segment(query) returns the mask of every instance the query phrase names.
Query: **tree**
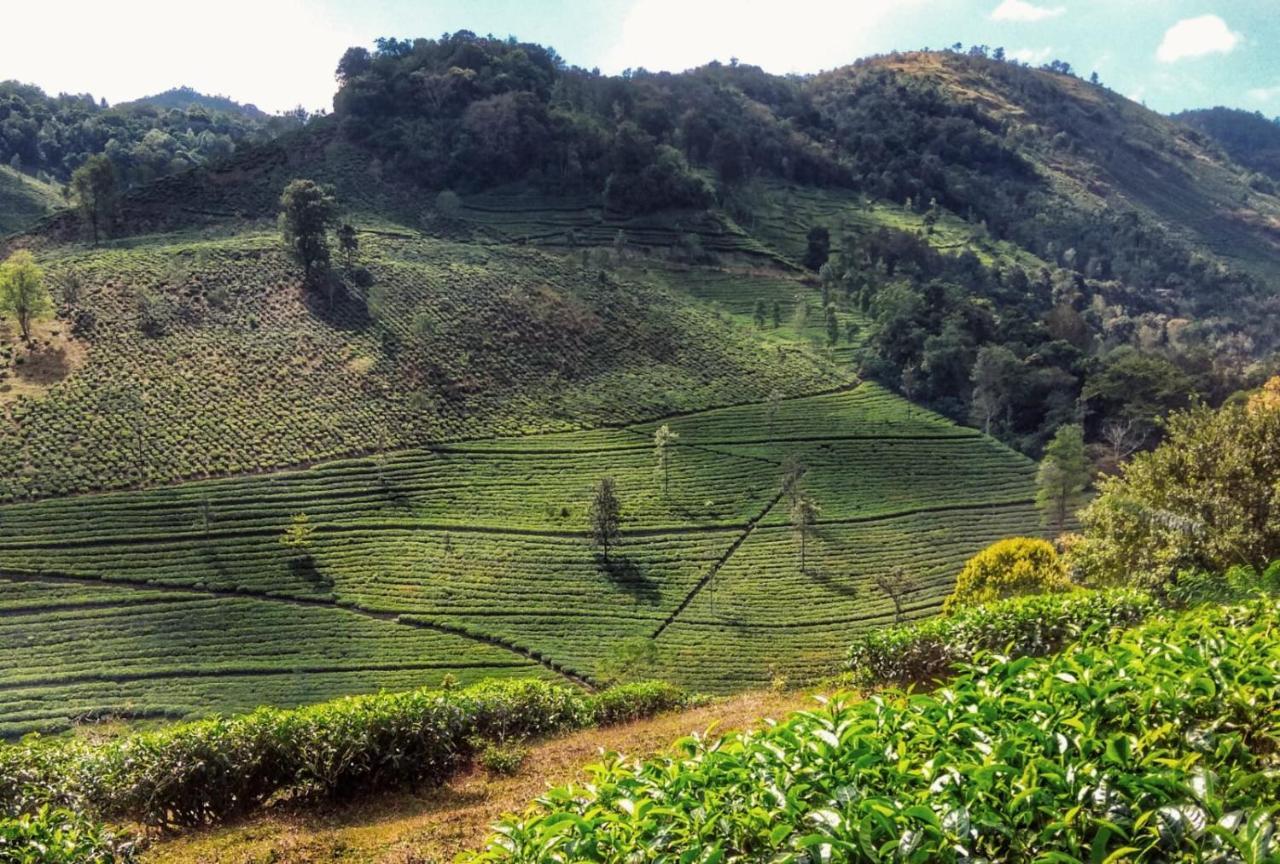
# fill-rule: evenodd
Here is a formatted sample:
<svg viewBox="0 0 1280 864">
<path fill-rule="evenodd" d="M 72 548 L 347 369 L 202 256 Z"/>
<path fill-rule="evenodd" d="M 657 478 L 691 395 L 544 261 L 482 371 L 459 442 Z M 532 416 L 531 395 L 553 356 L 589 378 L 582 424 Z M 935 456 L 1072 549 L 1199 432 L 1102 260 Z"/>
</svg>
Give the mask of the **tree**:
<svg viewBox="0 0 1280 864">
<path fill-rule="evenodd" d="M 343 256 L 345 269 L 349 271 L 353 269 L 359 248 L 359 243 L 355 228 L 349 223 L 343 223 L 337 232 L 340 250 Z"/>
<path fill-rule="evenodd" d="M 780 302 L 775 300 L 772 305 L 771 310 L 771 321 L 773 330 L 774 329 L 780 328 L 782 315 Z"/>
<path fill-rule="evenodd" d="M 754 308 L 754 322 L 757 329 L 763 329 L 766 323 L 768 312 L 766 301 L 762 298 L 756 301 Z"/>
<path fill-rule="evenodd" d="M 1001 345 L 987 345 L 979 349 L 971 374 L 974 387 L 971 402 L 971 418 L 982 427 L 985 434 L 990 435 L 996 419 L 1011 409 L 1015 384 L 1020 363 L 1012 351 Z"/>
<path fill-rule="evenodd" d="M 769 393 L 767 405 L 768 439 L 771 443 L 774 439 L 774 436 L 776 424 L 784 396 L 780 390 L 774 389 Z"/>
<path fill-rule="evenodd" d="M 602 550 L 604 562 L 608 564 L 610 547 L 617 544 L 620 538 L 620 506 L 614 478 L 606 476 L 600 479 L 595 486 L 594 496 L 589 511 L 590 529 L 593 543 Z"/>
<path fill-rule="evenodd" d="M 789 453 L 784 459 L 782 465 L 782 490 L 789 502 L 789 507 L 794 507 L 801 493 L 801 486 L 803 477 L 806 471 L 805 467 L 795 455 Z"/>
<path fill-rule="evenodd" d="M 279 542 L 298 559 L 309 559 L 311 555 L 311 543 L 315 528 L 311 524 L 308 516 L 302 511 L 293 515 L 279 537 Z"/>
<path fill-rule="evenodd" d="M 998 541 L 973 556 L 965 565 L 958 578 L 954 592 L 944 601 L 943 612 L 949 614 L 962 607 L 982 605 L 1010 597 L 1071 590 L 1065 567 L 1053 545 L 1040 538 L 1017 537 Z"/>
<path fill-rule="evenodd" d="M 873 582 L 892 602 L 895 612 L 895 623 L 900 623 L 903 618 L 905 596 L 916 589 L 915 581 L 904 567 L 898 566 L 887 572 L 879 572 L 873 575 Z"/>
<path fill-rule="evenodd" d="M 655 432 L 654 439 L 655 453 L 657 461 L 657 470 L 661 481 L 664 498 L 669 492 L 669 479 L 670 467 L 673 456 L 672 451 L 680 435 L 672 430 L 667 424 L 663 424 Z"/>
<path fill-rule="evenodd" d="M 71 202 L 90 226 L 94 246 L 98 244 L 100 235 L 109 229 L 111 220 L 116 208 L 117 196 L 116 168 L 107 155 L 99 154 L 89 158 L 72 173 L 68 189 L 68 196 Z"/>
<path fill-rule="evenodd" d="M 1280 557 L 1280 405 L 1258 397 L 1244 404 L 1231 403 L 1216 412 L 1202 405 L 1170 415 L 1164 442 L 1153 451 L 1137 454 L 1117 476 L 1102 480 L 1098 496 L 1080 513 L 1085 536 L 1072 548 L 1068 563 L 1092 584 L 1137 584 L 1158 588 L 1175 579 L 1179 571 L 1197 569 L 1219 575 L 1237 564 L 1250 566 L 1260 573 Z M 1272 379 L 1265 392 L 1280 392 L 1280 379 Z"/>
<path fill-rule="evenodd" d="M 303 267 L 304 283 L 311 287 L 315 286 L 321 276 L 326 274 L 330 261 L 330 255 L 327 232 L 336 217 L 337 203 L 331 188 L 306 179 L 298 179 L 290 182 L 285 188 L 280 199 L 280 211 L 278 222 L 285 244 L 295 259 Z"/>
<path fill-rule="evenodd" d="M 1046 448 L 1038 471 L 1036 501 L 1046 524 L 1053 524 L 1059 532 L 1064 530 L 1073 504 L 1077 502 L 1089 481 L 1089 475 L 1082 428 L 1076 425 L 1067 425 L 1059 428 Z"/>
<path fill-rule="evenodd" d="M 0 311 L 8 312 L 15 317 L 22 339 L 27 342 L 31 342 L 31 323 L 34 317 L 47 311 L 50 306 L 49 296 L 44 284 L 43 271 L 36 263 L 31 253 L 26 250 L 17 250 L 0 267 Z"/>
<path fill-rule="evenodd" d="M 800 569 L 802 573 L 807 572 L 806 560 L 807 542 L 820 513 L 820 507 L 812 498 L 804 494 L 799 494 L 795 499 L 790 509 L 790 515 L 792 527 L 799 541 L 800 559 Z"/>
<path fill-rule="evenodd" d="M 820 226 L 813 226 L 807 233 L 807 247 L 804 259 L 805 267 L 817 272 L 828 259 L 830 252 L 830 233 L 827 228 Z"/>
<path fill-rule="evenodd" d="M 840 330 L 836 307 L 834 303 L 826 305 L 825 312 L 825 322 L 828 344 L 830 346 L 835 346 L 839 340 Z"/>
</svg>

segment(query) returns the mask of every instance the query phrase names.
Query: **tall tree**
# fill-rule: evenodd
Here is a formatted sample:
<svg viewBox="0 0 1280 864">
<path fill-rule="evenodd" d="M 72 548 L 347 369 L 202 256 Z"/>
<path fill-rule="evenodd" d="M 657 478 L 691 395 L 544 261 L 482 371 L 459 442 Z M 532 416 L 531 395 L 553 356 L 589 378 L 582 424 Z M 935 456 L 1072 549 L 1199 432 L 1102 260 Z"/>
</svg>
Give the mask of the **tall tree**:
<svg viewBox="0 0 1280 864">
<path fill-rule="evenodd" d="M 971 403 L 971 418 L 982 427 L 985 434 L 991 435 L 993 425 L 1001 415 L 1007 415 L 1012 406 L 1014 387 L 1019 366 L 1019 361 L 1012 351 L 1001 345 L 987 345 L 979 349 L 971 374 L 973 389 Z"/>
<path fill-rule="evenodd" d="M 593 543 L 601 549 L 605 563 L 608 564 L 610 547 L 617 544 L 620 538 L 620 517 L 621 507 L 614 478 L 606 476 L 597 482 L 589 512 L 590 527 Z"/>
<path fill-rule="evenodd" d="M 656 431 L 654 437 L 655 454 L 657 462 L 657 469 L 661 482 L 664 497 L 668 495 L 670 468 L 673 457 L 673 449 L 680 435 L 671 430 L 668 424 L 663 424 Z"/>
<path fill-rule="evenodd" d="M 1059 531 L 1064 530 L 1073 504 L 1077 503 L 1089 480 L 1089 473 L 1082 428 L 1077 425 L 1067 425 L 1059 428 L 1046 448 L 1037 476 L 1037 504 L 1041 511 L 1046 524 L 1052 524 Z"/>
<path fill-rule="evenodd" d="M 812 498 L 804 494 L 799 494 L 790 509 L 790 516 L 793 529 L 799 541 L 800 563 L 800 569 L 802 573 L 807 572 L 807 542 L 820 513 L 820 507 Z"/>
<path fill-rule="evenodd" d="M 805 266 L 812 270 L 817 271 L 827 262 L 830 252 L 830 233 L 827 228 L 820 226 L 814 226 L 807 233 L 807 247 L 804 262 Z"/>
<path fill-rule="evenodd" d="M 43 271 L 36 263 L 31 253 L 26 250 L 17 250 L 0 267 L 0 310 L 13 314 L 16 319 L 23 341 L 31 342 L 31 324 L 34 317 L 46 311 L 50 305 L 49 296 L 44 284 Z"/>
<path fill-rule="evenodd" d="M 99 154 L 91 157 L 72 173 L 68 189 L 68 197 L 90 227 L 94 246 L 98 244 L 100 235 L 109 231 L 117 202 L 117 179 L 115 166 L 106 155 Z"/>
<path fill-rule="evenodd" d="M 355 228 L 349 223 L 344 223 L 338 228 L 337 235 L 340 249 L 346 270 L 350 271 L 354 266 L 359 247 L 359 243 Z"/>
<path fill-rule="evenodd" d="M 307 179 L 298 179 L 290 182 L 283 191 L 280 201 L 279 225 L 285 244 L 297 262 L 303 267 L 304 282 L 313 287 L 329 267 L 330 257 L 327 232 L 336 218 L 337 204 L 331 188 Z"/>
<path fill-rule="evenodd" d="M 878 572 L 873 576 L 873 580 L 876 585 L 892 602 L 895 612 L 895 623 L 899 623 L 903 620 L 905 596 L 916 588 L 916 581 L 904 567 L 898 566 L 887 572 Z"/>
</svg>

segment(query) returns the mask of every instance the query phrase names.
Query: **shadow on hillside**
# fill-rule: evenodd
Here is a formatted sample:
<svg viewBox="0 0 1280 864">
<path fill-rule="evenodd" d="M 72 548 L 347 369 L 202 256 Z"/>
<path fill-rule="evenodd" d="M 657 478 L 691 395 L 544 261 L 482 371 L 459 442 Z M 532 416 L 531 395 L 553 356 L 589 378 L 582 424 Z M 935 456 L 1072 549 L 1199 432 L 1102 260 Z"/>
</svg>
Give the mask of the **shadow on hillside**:
<svg viewBox="0 0 1280 864">
<path fill-rule="evenodd" d="M 660 598 L 657 583 L 645 575 L 634 561 L 628 558 L 614 554 L 606 561 L 602 555 L 596 554 L 597 568 L 609 578 L 611 582 L 640 602 L 652 605 L 658 604 Z"/>
<path fill-rule="evenodd" d="M 369 329 L 373 322 L 364 297 L 357 293 L 358 289 L 341 286 L 335 289 L 332 304 L 324 290 L 308 290 L 305 294 L 305 303 L 308 310 L 315 318 L 333 329 L 346 332 L 362 332 Z"/>
</svg>

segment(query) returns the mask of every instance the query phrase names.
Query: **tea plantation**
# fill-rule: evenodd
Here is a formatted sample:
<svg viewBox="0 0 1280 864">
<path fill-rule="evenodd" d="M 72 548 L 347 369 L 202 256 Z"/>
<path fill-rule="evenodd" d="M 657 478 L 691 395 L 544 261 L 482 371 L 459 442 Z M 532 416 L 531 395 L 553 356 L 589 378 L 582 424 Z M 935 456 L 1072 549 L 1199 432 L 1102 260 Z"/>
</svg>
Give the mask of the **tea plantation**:
<svg viewBox="0 0 1280 864">
<path fill-rule="evenodd" d="M 704 691 L 726 691 L 787 676 L 802 680 L 835 668 L 851 635 L 895 619 L 893 599 L 877 587 L 877 577 L 906 566 L 913 582 L 899 601 L 908 619 L 935 612 L 964 559 L 994 539 L 1034 529 L 1031 462 L 993 441 L 912 405 L 873 384 L 816 396 L 770 400 L 672 417 L 665 422 L 678 433 L 665 490 L 656 468 L 652 422 L 610 428 L 429 444 L 307 468 L 4 505 L 0 512 L 0 633 L 13 650 L 0 678 L 0 734 L 57 728 L 94 716 L 171 717 L 248 709 L 260 703 L 291 705 L 348 693 L 508 676 L 551 676 L 595 684 L 627 646 L 648 645 L 636 673 L 665 677 Z M 621 539 L 606 562 L 590 540 L 587 515 L 594 483 L 604 475 L 615 477 L 622 506 Z M 821 508 L 801 570 L 797 536 L 786 519 L 788 496 L 802 488 Z M 301 549 L 283 545 L 281 534 L 299 512 L 314 531 Z M 784 461 L 804 465 L 796 490 L 783 488 Z"/>
</svg>

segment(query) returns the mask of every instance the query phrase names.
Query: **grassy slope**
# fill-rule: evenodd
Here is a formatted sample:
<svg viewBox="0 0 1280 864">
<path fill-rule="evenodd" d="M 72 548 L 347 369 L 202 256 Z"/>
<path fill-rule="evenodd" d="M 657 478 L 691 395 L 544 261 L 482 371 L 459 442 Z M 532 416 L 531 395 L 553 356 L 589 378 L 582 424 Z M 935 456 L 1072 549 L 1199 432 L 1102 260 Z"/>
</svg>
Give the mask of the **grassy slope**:
<svg viewBox="0 0 1280 864">
<path fill-rule="evenodd" d="M 433 791 L 421 794 L 401 793 L 369 797 L 324 811 L 282 808 L 237 824 L 177 837 L 161 838 L 142 855 L 145 864 L 247 864 L 268 861 L 290 864 L 317 861 L 401 864 L 412 861 L 449 861 L 459 853 L 475 849 L 483 842 L 494 819 L 519 809 L 551 785 L 583 780 L 584 766 L 598 760 L 601 748 L 641 757 L 663 751 L 677 738 L 714 729 L 718 734 L 757 727 L 768 717 L 780 717 L 811 704 L 809 697 L 796 693 L 750 692 L 710 704 L 619 726 L 590 730 L 536 744 L 517 773 L 510 777 L 496 776 L 478 768 Z"/>
<path fill-rule="evenodd" d="M 366 668 L 394 681 L 436 682 L 445 672 L 476 678 L 490 668 L 593 677 L 623 643 L 652 638 L 656 657 L 641 672 L 671 677 L 698 689 L 720 692 L 761 684 L 777 676 L 809 679 L 834 665 L 849 635 L 892 618 L 890 603 L 873 585 L 875 575 L 905 561 L 919 579 L 905 606 L 912 617 L 936 611 L 963 559 L 996 538 L 1033 529 L 1032 465 L 1021 456 L 870 385 L 850 391 L 769 405 L 763 402 L 671 419 L 680 436 L 666 493 L 655 475 L 650 423 L 630 428 L 474 442 L 343 462 L 302 471 L 208 481 L 146 491 L 49 500 L 0 508 L 0 571 L 18 581 L 0 590 L 0 607 L 17 649 L 0 680 L 0 723 L 7 732 L 62 725 L 81 712 L 131 713 L 144 699 L 148 712 L 175 715 L 238 708 L 249 698 L 289 705 L 302 700 L 307 680 L 293 673 L 312 669 L 326 695 L 369 688 L 344 672 Z M 823 509 L 803 572 L 780 488 L 781 461 L 792 453 L 810 466 L 803 485 Z M 606 564 L 588 543 L 586 514 L 594 481 L 605 473 L 617 478 L 623 503 L 622 540 Z M 305 559 L 279 544 L 279 533 L 296 512 L 306 512 L 317 530 Z M 226 609 L 227 620 L 184 634 L 184 610 Z M 303 612 L 317 623 L 294 634 L 279 623 Z"/>
<path fill-rule="evenodd" d="M 0 236 L 27 229 L 37 221 L 63 207 L 65 203 L 59 191 L 52 186 L 40 182 L 6 166 L 0 166 Z"/>
</svg>

